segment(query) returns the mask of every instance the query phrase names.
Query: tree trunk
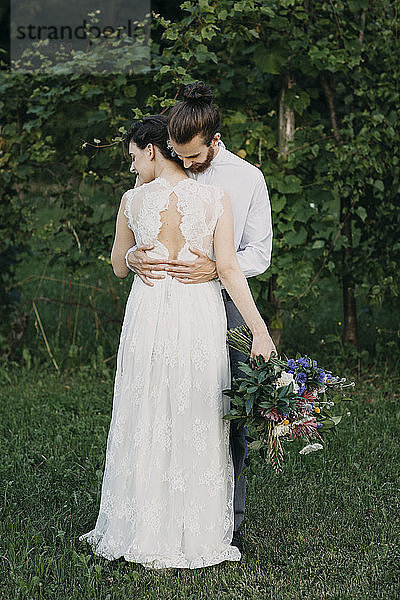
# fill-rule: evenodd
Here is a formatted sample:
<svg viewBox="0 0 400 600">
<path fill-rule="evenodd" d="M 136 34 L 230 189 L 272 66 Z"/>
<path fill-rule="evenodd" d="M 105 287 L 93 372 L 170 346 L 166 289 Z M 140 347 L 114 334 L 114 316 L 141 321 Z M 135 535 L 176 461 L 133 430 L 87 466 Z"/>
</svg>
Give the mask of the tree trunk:
<svg viewBox="0 0 400 600">
<path fill-rule="evenodd" d="M 285 96 L 287 91 L 296 83 L 290 74 L 286 74 L 283 78 L 281 88 L 279 102 L 279 156 L 285 159 L 288 151 L 288 142 L 293 141 L 295 132 L 295 117 L 294 110 L 285 104 Z"/>
<path fill-rule="evenodd" d="M 285 161 L 289 147 L 289 142 L 293 141 L 295 130 L 295 119 L 294 110 L 289 107 L 285 104 L 285 97 L 288 90 L 296 83 L 291 75 L 288 72 L 282 79 L 279 101 L 279 156 Z M 276 346 L 280 346 L 282 333 L 282 319 L 283 311 L 280 298 L 276 298 L 275 293 L 278 286 L 278 275 L 274 274 L 269 278 L 268 297 L 268 301 L 274 306 L 275 314 L 269 324 L 270 332 Z"/>
<path fill-rule="evenodd" d="M 342 249 L 342 282 L 344 326 L 343 337 L 342 339 L 343 343 L 350 342 L 359 352 L 360 350 L 358 335 L 357 314 L 355 296 L 355 287 L 352 269 L 352 228 L 350 198 L 341 196 L 340 207 L 340 222 L 343 223 L 342 233 L 347 238 L 347 247 Z M 325 74 L 321 74 L 321 83 L 327 102 L 329 110 L 331 124 L 336 141 L 340 143 L 341 137 L 337 121 L 333 90 Z"/>
<path fill-rule="evenodd" d="M 342 278 L 343 300 L 344 326 L 343 336 L 342 340 L 344 344 L 348 342 L 354 345 L 359 352 L 360 350 L 358 335 L 357 312 L 354 291 L 355 286 L 352 271 L 352 238 L 351 215 L 349 211 L 349 200 L 346 198 L 341 200 L 340 218 L 343 223 L 342 233 L 347 239 L 348 246 L 342 249 Z"/>
</svg>

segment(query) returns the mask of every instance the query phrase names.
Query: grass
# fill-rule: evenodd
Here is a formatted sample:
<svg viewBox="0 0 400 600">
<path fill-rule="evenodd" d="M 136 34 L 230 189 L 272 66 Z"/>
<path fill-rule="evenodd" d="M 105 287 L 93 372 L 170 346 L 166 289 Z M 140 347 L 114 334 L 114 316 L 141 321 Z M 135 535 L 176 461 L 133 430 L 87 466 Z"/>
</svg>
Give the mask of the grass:
<svg viewBox="0 0 400 600">
<path fill-rule="evenodd" d="M 400 597 L 398 561 L 399 522 L 398 470 L 399 376 L 377 369 L 356 375 L 357 385 L 338 435 L 331 438 L 323 452 L 300 456 L 294 447 L 288 452 L 284 474 L 278 477 L 257 459 L 247 477 L 246 517 L 243 528 L 245 552 L 239 564 L 222 564 L 204 569 L 152 572 L 122 559 L 110 562 L 94 556 L 86 542 L 78 542 L 78 536 L 94 525 L 98 509 L 107 435 L 111 413 L 113 377 L 105 373 L 85 372 L 57 375 L 46 369 L 23 370 L 16 366 L 0 371 L 1 409 L 1 522 L 0 526 L 1 558 L 0 599 L 100 600 L 245 599 L 303 600 L 325 599 L 356 600 L 360 599 L 391 600 Z"/>
</svg>

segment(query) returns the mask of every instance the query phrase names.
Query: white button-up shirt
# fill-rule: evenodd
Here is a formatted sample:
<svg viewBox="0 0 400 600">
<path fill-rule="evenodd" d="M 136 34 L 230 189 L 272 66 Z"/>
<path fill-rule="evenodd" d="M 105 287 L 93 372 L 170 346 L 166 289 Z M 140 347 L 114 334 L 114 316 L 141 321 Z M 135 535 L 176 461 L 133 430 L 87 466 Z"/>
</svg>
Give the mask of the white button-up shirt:
<svg viewBox="0 0 400 600">
<path fill-rule="evenodd" d="M 253 165 L 226 149 L 222 141 L 219 141 L 219 149 L 206 172 L 196 174 L 186 171 L 188 175 L 202 183 L 217 185 L 223 188 L 230 199 L 234 220 L 234 241 L 239 264 L 245 276 L 249 277 L 261 274 L 267 269 L 271 262 L 272 240 L 273 236 L 271 210 L 267 186 L 262 171 Z"/>
</svg>

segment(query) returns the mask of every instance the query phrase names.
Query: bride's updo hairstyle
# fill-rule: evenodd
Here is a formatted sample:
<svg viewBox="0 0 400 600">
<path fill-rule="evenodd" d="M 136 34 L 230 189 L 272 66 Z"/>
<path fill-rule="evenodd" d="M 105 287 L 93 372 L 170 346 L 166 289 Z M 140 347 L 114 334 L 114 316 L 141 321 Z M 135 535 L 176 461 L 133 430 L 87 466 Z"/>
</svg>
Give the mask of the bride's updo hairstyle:
<svg viewBox="0 0 400 600">
<path fill-rule="evenodd" d="M 128 144 L 132 141 L 136 144 L 138 148 L 143 149 L 150 143 L 157 147 L 165 158 L 181 164 L 181 162 L 176 156 L 167 143 L 169 138 L 168 129 L 167 125 L 168 121 L 167 117 L 163 115 L 151 115 L 132 123 L 123 138 L 124 142 Z"/>
<path fill-rule="evenodd" d="M 168 119 L 168 126 L 170 138 L 178 144 L 185 144 L 189 142 L 198 134 L 202 136 L 206 145 L 209 146 L 215 134 L 218 130 L 220 126 L 220 117 L 218 108 L 213 102 L 213 95 L 209 86 L 200 81 L 195 83 L 187 85 L 183 91 L 184 100 L 178 103 L 170 109 Z"/>
</svg>

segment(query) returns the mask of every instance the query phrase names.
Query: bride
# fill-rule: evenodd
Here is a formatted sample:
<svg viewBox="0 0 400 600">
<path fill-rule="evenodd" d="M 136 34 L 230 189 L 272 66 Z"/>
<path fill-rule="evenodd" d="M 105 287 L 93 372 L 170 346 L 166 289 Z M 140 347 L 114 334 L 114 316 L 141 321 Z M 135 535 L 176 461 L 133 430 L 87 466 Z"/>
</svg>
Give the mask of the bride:
<svg viewBox="0 0 400 600">
<path fill-rule="evenodd" d="M 253 334 L 252 356 L 263 355 L 266 360 L 276 349 L 251 295 L 246 279 L 238 265 L 233 238 L 233 217 L 229 199 L 221 188 L 200 183 L 188 177 L 177 159 L 172 157 L 168 142 L 167 119 L 160 115 L 147 117 L 131 126 L 126 137 L 132 162 L 131 170 L 137 173 L 141 185 L 123 193 L 117 219 L 111 261 L 115 275 L 123 279 L 130 272 L 125 262 L 125 253 L 135 243 L 148 245 L 147 254 L 157 259 L 159 267 L 174 259 L 193 260 L 195 256 L 190 249 L 197 248 L 215 259 L 219 279 L 188 286 L 158 269 L 153 285 L 146 285 L 136 274 L 127 301 L 118 350 L 111 421 L 108 436 L 99 512 L 94 529 L 80 536 L 78 540 L 87 540 L 96 554 L 110 560 L 121 557 L 149 568 L 197 568 L 241 559 L 241 552 L 231 544 L 234 521 L 233 506 L 234 477 L 229 445 L 229 422 L 221 418 L 229 409 L 229 398 L 221 393 L 230 386 L 229 356 L 226 342 L 226 317 L 220 282 L 224 285 Z"/>
</svg>

